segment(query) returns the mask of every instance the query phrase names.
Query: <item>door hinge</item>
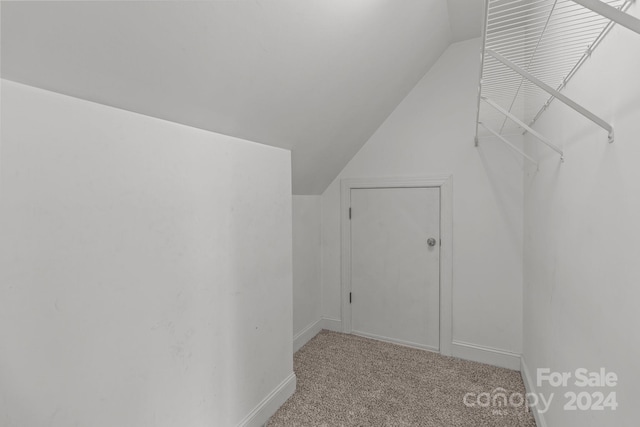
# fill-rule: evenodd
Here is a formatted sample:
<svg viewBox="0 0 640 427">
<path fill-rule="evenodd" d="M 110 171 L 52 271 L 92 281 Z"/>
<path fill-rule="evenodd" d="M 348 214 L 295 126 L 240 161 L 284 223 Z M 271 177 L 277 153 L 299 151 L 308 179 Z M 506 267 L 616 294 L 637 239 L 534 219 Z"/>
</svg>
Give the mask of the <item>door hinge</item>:
<svg viewBox="0 0 640 427">
<path fill-rule="evenodd" d="M 352 301 L 352 294 L 350 291 L 349 296 L 349 302 L 351 305 Z"/>
<path fill-rule="evenodd" d="M 353 218 L 352 217 L 352 209 L 353 208 L 349 207 L 349 219 Z"/>
</svg>

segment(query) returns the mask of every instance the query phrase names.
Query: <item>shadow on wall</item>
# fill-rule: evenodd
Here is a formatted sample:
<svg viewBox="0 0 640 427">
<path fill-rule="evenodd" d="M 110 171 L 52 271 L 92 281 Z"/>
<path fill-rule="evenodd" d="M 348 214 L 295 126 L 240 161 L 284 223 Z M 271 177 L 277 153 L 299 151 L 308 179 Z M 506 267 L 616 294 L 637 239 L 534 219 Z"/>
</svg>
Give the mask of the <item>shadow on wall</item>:
<svg viewBox="0 0 640 427">
<path fill-rule="evenodd" d="M 509 231 L 508 235 L 514 248 L 522 248 L 522 210 L 523 196 L 522 179 L 514 182 L 512 168 L 519 168 L 524 172 L 528 160 L 512 150 L 501 142 L 493 138 L 483 139 L 479 143 L 477 150 L 492 191 L 495 197 L 502 219 L 508 226 Z M 514 167 L 507 170 L 504 164 L 510 164 Z"/>
</svg>

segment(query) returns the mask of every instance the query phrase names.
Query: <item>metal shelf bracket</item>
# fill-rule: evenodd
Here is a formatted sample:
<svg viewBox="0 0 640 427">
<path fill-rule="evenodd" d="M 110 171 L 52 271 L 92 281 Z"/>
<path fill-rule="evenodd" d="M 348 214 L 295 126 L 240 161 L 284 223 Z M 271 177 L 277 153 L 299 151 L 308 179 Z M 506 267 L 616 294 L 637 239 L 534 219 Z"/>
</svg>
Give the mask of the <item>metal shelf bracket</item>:
<svg viewBox="0 0 640 427">
<path fill-rule="evenodd" d="M 517 147 L 503 136 L 499 134 L 499 133 L 483 123 L 482 121 L 477 123 L 491 133 L 508 146 L 513 150 L 520 154 L 525 158 L 537 165 L 537 161 L 528 155 Z M 563 160 L 562 156 L 561 158 L 562 162 Z"/>
<path fill-rule="evenodd" d="M 509 68 L 522 76 L 534 84 L 576 111 L 606 130 L 608 133 L 609 142 L 613 142 L 613 127 L 605 121 L 596 115 L 545 83 L 496 52 L 487 48 L 486 53 L 493 57 Z"/>
<path fill-rule="evenodd" d="M 561 93 L 572 78 L 612 29 L 617 24 L 640 34 L 640 20 L 626 12 L 636 0 L 485 0 L 484 21 L 482 39 L 480 78 L 478 88 L 475 147 L 483 135 L 496 137 L 530 160 L 535 161 L 505 137 L 515 133 L 529 133 L 563 157 L 563 150 L 532 127 L 556 97 L 560 101 L 607 131 L 609 144 L 614 142 L 615 135 L 612 125 L 583 106 Z M 480 128 L 486 131 L 480 134 Z"/>
<path fill-rule="evenodd" d="M 573 0 L 574 2 L 599 14 L 639 34 L 640 34 L 640 20 L 610 5 L 599 0 Z"/>
</svg>

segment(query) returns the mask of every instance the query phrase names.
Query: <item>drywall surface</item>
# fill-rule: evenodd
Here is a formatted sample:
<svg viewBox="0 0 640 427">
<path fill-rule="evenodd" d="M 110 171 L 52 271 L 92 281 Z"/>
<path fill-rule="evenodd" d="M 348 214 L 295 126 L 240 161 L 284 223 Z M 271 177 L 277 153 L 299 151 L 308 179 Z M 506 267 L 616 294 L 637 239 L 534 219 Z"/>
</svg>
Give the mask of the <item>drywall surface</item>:
<svg viewBox="0 0 640 427">
<path fill-rule="evenodd" d="M 340 180 L 344 178 L 453 175 L 453 341 L 519 354 L 521 350 L 522 286 L 522 159 L 498 143 L 489 141 L 476 148 L 474 143 L 480 44 L 479 38 L 451 45 L 432 68 L 396 109 L 323 194 L 323 317 L 340 320 Z"/>
<path fill-rule="evenodd" d="M 540 132 L 563 146 L 566 160 L 560 165 L 558 155 L 532 141 L 527 142 L 527 150 L 540 160 L 539 170 L 528 169 L 525 179 L 524 254 L 524 359 L 534 384 L 538 368 L 573 373 L 566 387 L 550 387 L 546 381 L 537 391 L 546 395 L 555 394 L 554 402 L 544 417 L 547 426 L 619 426 L 638 426 L 637 406 L 640 395 L 640 342 L 638 338 L 640 289 L 640 81 L 640 35 L 616 26 L 567 86 L 565 94 L 611 123 L 615 129 L 615 143 L 607 144 L 607 132 L 555 100 L 536 125 Z M 607 396 L 610 391 L 615 391 L 619 405 L 616 411 L 564 410 L 566 392 L 602 392 Z M 603 368 L 619 377 L 617 387 L 575 387 L 575 370 L 580 368 L 596 371 Z M 628 11 L 640 18 L 640 6 L 636 3 Z"/>
<path fill-rule="evenodd" d="M 163 119 L 292 150 L 293 156 L 294 194 L 320 194 L 441 54 L 452 39 L 447 0 L 407 1 L 282 0 L 274 1 L 88 1 L 2 2 L 3 14 L 2 76 L 8 79 Z M 452 9 L 456 29 L 470 21 L 458 18 L 481 10 L 468 5 Z M 479 19 L 465 29 L 479 30 Z"/>
<path fill-rule="evenodd" d="M 292 378 L 292 304 L 290 152 L 207 132 L 52 93 L 2 80 L 2 197 L 0 208 L 0 426 L 186 426 L 233 426 L 245 419 L 254 424 L 259 420 L 247 417 L 256 406 L 287 378 Z"/>
<path fill-rule="evenodd" d="M 321 315 L 321 196 L 293 196 L 293 333 L 294 337 L 300 334 L 307 328 L 320 321 Z"/>
</svg>

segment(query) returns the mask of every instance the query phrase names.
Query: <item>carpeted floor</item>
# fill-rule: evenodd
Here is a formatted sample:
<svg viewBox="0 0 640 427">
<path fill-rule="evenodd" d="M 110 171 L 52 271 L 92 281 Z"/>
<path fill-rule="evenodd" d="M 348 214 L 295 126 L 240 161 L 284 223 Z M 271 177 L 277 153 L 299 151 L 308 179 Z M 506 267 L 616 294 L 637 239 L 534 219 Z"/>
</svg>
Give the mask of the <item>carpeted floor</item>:
<svg viewBox="0 0 640 427">
<path fill-rule="evenodd" d="M 498 394 L 502 392 L 509 398 L 514 393 L 525 393 L 524 386 L 519 372 L 443 356 L 434 353 L 340 333 L 322 331 L 294 355 L 294 369 L 297 376 L 297 391 L 270 420 L 268 427 L 323 426 L 372 426 L 479 427 L 483 426 L 536 427 L 533 418 L 524 406 L 516 407 L 519 402 L 518 396 L 513 396 L 511 405 L 482 407 L 477 405 L 469 407 L 462 402 L 466 393 L 476 393 L 467 397 L 467 402 L 476 402 L 475 396 L 487 392 L 480 399 L 480 403 L 490 402 L 497 394 L 496 405 L 504 402 Z"/>
</svg>

